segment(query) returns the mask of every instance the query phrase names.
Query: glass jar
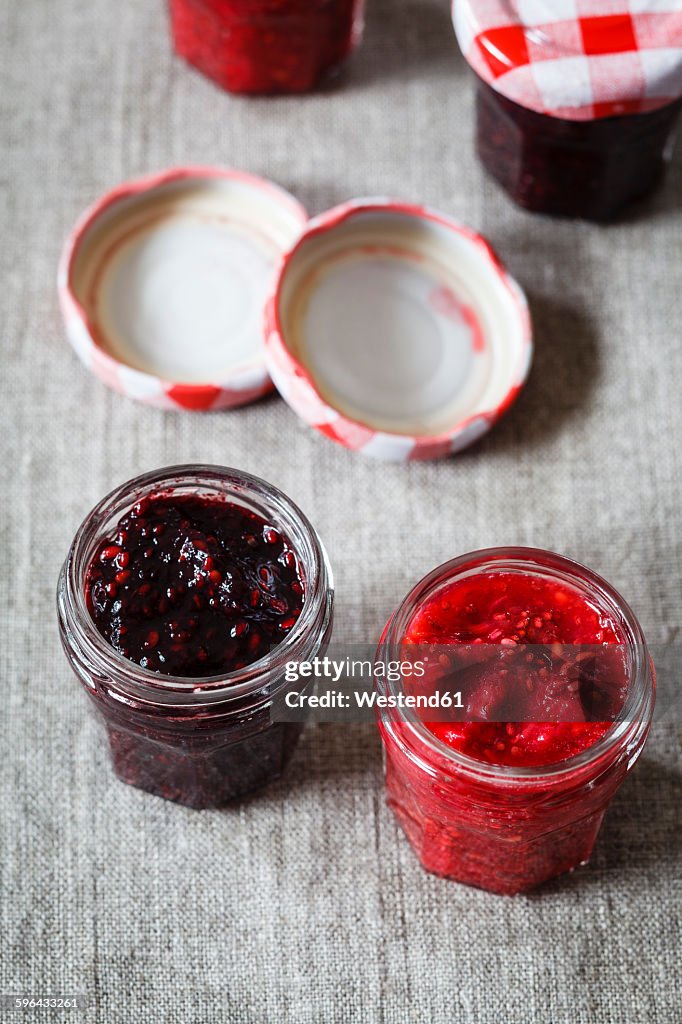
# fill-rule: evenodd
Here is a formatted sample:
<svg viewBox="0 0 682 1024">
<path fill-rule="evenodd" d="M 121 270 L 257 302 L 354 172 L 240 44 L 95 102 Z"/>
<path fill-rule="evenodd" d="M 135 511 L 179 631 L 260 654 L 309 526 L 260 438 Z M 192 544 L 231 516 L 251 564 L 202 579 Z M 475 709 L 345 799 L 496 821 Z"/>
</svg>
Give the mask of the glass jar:
<svg viewBox="0 0 682 1024">
<path fill-rule="evenodd" d="M 441 741 L 411 709 L 397 706 L 379 711 L 378 722 L 384 746 L 385 782 L 388 802 L 426 871 L 504 895 L 526 891 L 589 860 L 607 806 L 642 751 L 650 725 L 654 704 L 654 673 L 643 632 L 630 608 L 609 584 L 581 565 L 549 552 L 523 548 L 498 548 L 465 555 L 437 568 L 412 589 L 389 621 L 380 642 L 378 659 L 400 661 L 404 637 L 417 610 L 444 585 L 497 570 L 536 577 L 570 586 L 616 622 L 624 638 L 628 685 L 626 705 L 601 738 L 570 758 L 547 765 L 519 767 L 479 760 Z M 379 692 L 394 697 L 405 690 L 404 685 L 377 679 Z"/>
<path fill-rule="evenodd" d="M 338 67 L 359 43 L 363 32 L 364 0 L 170 0 L 171 29 L 176 53 L 229 92 L 258 94 L 299 93 L 312 89 L 324 75 Z"/>
<path fill-rule="evenodd" d="M 514 0 L 452 0 L 452 19 L 460 48 L 477 77 L 477 152 L 484 167 L 520 207 L 536 212 L 599 221 L 611 220 L 632 202 L 650 193 L 659 181 L 671 152 L 674 132 L 682 105 L 682 48 L 675 49 L 671 41 L 679 38 L 682 0 L 668 0 L 663 11 L 658 0 L 640 0 L 636 6 L 625 0 L 612 0 L 608 6 L 592 3 L 558 5 L 552 0 L 536 0 L 529 4 Z"/>
<path fill-rule="evenodd" d="M 477 153 L 484 167 L 518 205 L 534 212 L 599 221 L 611 220 L 633 201 L 651 193 L 661 179 L 670 157 L 682 99 L 648 112 L 577 121 L 541 114 L 510 100 L 478 78 L 477 97 Z"/>
<path fill-rule="evenodd" d="M 77 532 L 60 575 L 57 598 L 60 635 L 66 656 L 106 729 L 115 773 L 126 783 L 194 808 L 217 807 L 262 787 L 282 772 L 299 738 L 302 724 L 273 722 L 270 711 L 283 689 L 290 688 L 283 676 L 287 661 L 312 658 L 327 645 L 331 635 L 333 614 L 333 581 L 326 553 L 312 525 L 294 503 L 273 485 L 235 469 L 193 465 L 167 468 L 138 477 L 113 490 L 90 512 Z M 110 538 L 122 516 L 141 500 L 160 493 L 202 495 L 225 498 L 266 520 L 286 537 L 297 557 L 304 596 L 302 611 L 294 627 L 270 653 L 243 668 L 216 676 L 193 678 L 164 675 L 146 669 L 124 657 L 108 643 L 95 626 L 86 602 L 86 577 L 95 552 Z"/>
</svg>

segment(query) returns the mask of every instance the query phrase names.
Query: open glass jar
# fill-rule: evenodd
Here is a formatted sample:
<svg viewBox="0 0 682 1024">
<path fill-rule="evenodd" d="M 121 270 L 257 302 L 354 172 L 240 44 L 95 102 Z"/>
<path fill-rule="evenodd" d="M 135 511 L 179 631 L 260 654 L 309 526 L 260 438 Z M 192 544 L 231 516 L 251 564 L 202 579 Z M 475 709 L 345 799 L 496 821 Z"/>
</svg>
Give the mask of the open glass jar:
<svg viewBox="0 0 682 1024">
<path fill-rule="evenodd" d="M 466 613 L 483 624 L 477 636 L 496 636 L 495 643 L 524 643 L 504 636 L 506 611 L 515 601 L 503 594 L 530 582 L 542 594 L 556 587 L 557 601 L 572 600 L 578 616 L 613 623 L 625 659 L 627 686 L 625 702 L 612 722 L 591 726 L 554 722 L 540 730 L 537 723 L 508 723 L 512 734 L 528 732 L 541 739 L 549 753 L 535 764 L 532 757 L 513 758 L 524 749 L 494 742 L 497 727 L 504 741 L 506 724 L 484 723 L 486 712 L 454 734 L 467 740 L 467 729 L 486 737 L 486 749 L 475 755 L 475 744 L 446 742 L 446 733 L 409 708 L 394 706 L 380 710 L 378 722 L 384 746 L 387 800 L 426 871 L 498 893 L 511 894 L 530 889 L 589 860 L 607 806 L 639 756 L 647 737 L 654 706 L 654 675 L 643 632 L 631 610 L 612 587 L 585 567 L 547 551 L 521 548 L 499 548 L 468 554 L 436 569 L 412 589 L 387 624 L 379 646 L 378 660 L 403 661 L 407 642 L 414 643 L 414 624 L 443 595 L 442 608 L 454 608 L 453 585 L 467 585 Z M 486 608 L 475 599 L 478 584 L 496 587 L 495 581 L 505 581 L 491 617 L 503 629 L 485 632 Z M 591 737 L 568 757 L 551 757 L 553 732 L 556 737 Z M 407 690 L 405 679 L 396 685 L 378 678 L 378 691 L 395 700 Z M 538 624 L 537 645 L 548 620 L 537 610 L 530 615 Z M 515 607 L 508 629 L 519 626 Z M 520 606 L 528 603 L 527 591 Z"/>
<path fill-rule="evenodd" d="M 171 27 L 176 53 L 229 92 L 263 94 L 304 92 L 313 88 L 323 76 L 339 66 L 358 44 L 363 30 L 364 0 L 170 0 Z"/>
<path fill-rule="evenodd" d="M 608 11 L 596 0 L 574 5 L 541 0 L 528 6 L 511 0 L 457 0 L 453 4 L 453 20 L 460 47 L 477 76 L 477 153 L 484 167 L 519 205 L 535 212 L 600 221 L 610 220 L 635 200 L 648 194 L 659 182 L 672 149 L 673 138 L 682 105 L 682 48 L 672 46 L 682 24 L 682 2 L 666 3 L 664 12 L 656 2 L 610 3 Z"/>
<path fill-rule="evenodd" d="M 259 788 L 279 775 L 290 758 L 303 726 L 271 721 L 271 708 L 285 686 L 284 669 L 288 660 L 310 659 L 326 646 L 331 636 L 333 613 L 333 581 L 326 553 L 312 525 L 296 505 L 276 487 L 238 470 L 194 464 L 169 468 L 139 476 L 111 492 L 90 512 L 76 534 L 59 579 L 57 599 L 61 641 L 68 660 L 106 728 L 116 775 L 128 784 L 195 808 L 219 806 Z M 294 552 L 303 593 L 301 612 L 290 631 L 257 660 L 215 676 L 162 675 L 121 655 L 98 630 L 88 603 L 87 591 L 90 567 L 104 544 L 112 543 L 123 517 L 158 495 L 195 496 L 209 501 L 222 500 L 264 520 L 273 536 L 286 538 L 288 551 Z"/>
</svg>

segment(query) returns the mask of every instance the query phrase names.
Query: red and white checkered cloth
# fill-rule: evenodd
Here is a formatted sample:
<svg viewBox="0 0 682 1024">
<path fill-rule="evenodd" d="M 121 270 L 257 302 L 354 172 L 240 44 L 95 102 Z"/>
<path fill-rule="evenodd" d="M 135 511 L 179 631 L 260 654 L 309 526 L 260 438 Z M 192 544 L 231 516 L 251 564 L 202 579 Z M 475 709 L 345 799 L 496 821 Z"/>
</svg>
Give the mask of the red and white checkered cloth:
<svg viewBox="0 0 682 1024">
<path fill-rule="evenodd" d="M 453 0 L 452 9 L 456 36 L 467 61 L 484 81 L 513 101 L 544 114 L 574 120 L 585 120 L 656 109 L 682 96 L 682 0 Z"/>
</svg>

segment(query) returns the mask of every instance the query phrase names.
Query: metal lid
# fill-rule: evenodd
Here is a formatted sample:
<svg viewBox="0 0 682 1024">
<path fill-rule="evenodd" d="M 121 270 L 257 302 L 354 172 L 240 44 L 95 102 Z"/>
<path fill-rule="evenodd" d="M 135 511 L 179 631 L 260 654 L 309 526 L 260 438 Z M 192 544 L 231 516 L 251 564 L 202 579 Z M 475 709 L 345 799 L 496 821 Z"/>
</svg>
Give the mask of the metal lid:
<svg viewBox="0 0 682 1024">
<path fill-rule="evenodd" d="M 588 120 L 623 114 L 644 112 L 661 107 L 682 97 L 682 0 L 497 0 L 452 0 L 452 15 L 458 42 L 469 64 L 485 82 L 514 102 L 541 113 L 572 120 Z"/>
<path fill-rule="evenodd" d="M 309 221 L 307 229 L 283 259 L 272 299 L 268 302 L 266 352 L 269 371 L 280 393 L 302 419 L 344 446 L 377 457 L 397 461 L 434 458 L 455 452 L 479 438 L 508 409 L 527 377 L 532 349 L 530 320 L 525 297 L 481 235 L 428 208 L 386 199 L 368 199 L 349 202 Z"/>
<path fill-rule="evenodd" d="M 185 166 L 123 184 L 100 199 L 79 221 L 65 245 L 59 272 L 60 299 L 69 339 L 82 361 L 108 385 L 129 396 L 160 407 L 199 410 L 233 407 L 255 400 L 273 388 L 264 362 L 263 309 L 270 291 L 275 265 L 306 224 L 307 214 L 297 199 L 267 180 L 235 170 Z"/>
</svg>

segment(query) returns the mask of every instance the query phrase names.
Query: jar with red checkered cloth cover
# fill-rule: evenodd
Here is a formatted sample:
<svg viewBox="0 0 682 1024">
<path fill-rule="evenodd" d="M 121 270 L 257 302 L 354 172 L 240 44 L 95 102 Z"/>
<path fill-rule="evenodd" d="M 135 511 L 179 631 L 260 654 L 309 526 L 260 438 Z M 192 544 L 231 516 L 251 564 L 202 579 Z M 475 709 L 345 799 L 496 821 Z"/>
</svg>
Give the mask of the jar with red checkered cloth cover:
<svg viewBox="0 0 682 1024">
<path fill-rule="evenodd" d="M 460 48 L 478 77 L 477 116 L 477 150 L 482 163 L 518 204 L 533 211 L 603 221 L 616 216 L 628 203 L 650 192 L 662 176 L 682 102 L 682 0 L 453 0 L 453 21 Z"/>
</svg>

